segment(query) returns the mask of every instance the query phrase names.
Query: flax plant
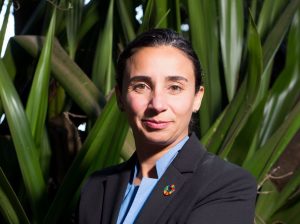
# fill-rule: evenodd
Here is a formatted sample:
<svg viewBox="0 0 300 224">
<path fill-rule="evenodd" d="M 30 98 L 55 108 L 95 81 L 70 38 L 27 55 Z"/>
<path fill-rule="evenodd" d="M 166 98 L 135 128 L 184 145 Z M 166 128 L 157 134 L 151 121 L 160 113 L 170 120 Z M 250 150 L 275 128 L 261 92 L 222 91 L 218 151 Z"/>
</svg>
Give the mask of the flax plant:
<svg viewBox="0 0 300 224">
<path fill-rule="evenodd" d="M 62 1 L 40 1 L 20 33 L 10 39 L 4 57 L 0 59 L 0 162 L 0 223 L 72 223 L 75 209 L 82 185 L 93 171 L 127 160 L 134 151 L 133 138 L 125 117 L 118 109 L 114 92 L 115 64 L 119 53 L 137 34 L 152 28 L 173 28 L 190 40 L 198 55 L 202 65 L 204 78 L 205 98 L 199 114 L 199 123 L 195 131 L 209 151 L 243 167 L 253 174 L 257 180 L 258 188 L 255 223 L 281 223 L 298 224 L 300 219 L 297 213 L 300 208 L 300 170 L 294 170 L 288 174 L 291 178 L 280 191 L 272 180 L 275 174 L 274 166 L 293 137 L 300 130 L 300 42 L 300 0 L 227 1 L 223 0 L 155 0 L 139 1 L 121 0 L 91 1 L 86 4 L 81 0 Z M 0 1 L 1 11 L 6 12 L 0 31 L 0 49 L 4 48 L 3 41 L 6 30 L 11 0 L 7 5 Z M 141 24 L 136 18 L 136 9 L 142 7 L 143 15 Z"/>
</svg>

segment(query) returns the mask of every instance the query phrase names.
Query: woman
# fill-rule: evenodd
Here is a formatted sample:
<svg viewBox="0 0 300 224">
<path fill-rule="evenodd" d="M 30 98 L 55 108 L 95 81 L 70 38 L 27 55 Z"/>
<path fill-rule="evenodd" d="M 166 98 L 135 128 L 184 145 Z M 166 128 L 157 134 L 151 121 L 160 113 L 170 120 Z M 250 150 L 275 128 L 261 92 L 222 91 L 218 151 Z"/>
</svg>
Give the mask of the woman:
<svg viewBox="0 0 300 224">
<path fill-rule="evenodd" d="M 117 65 L 117 82 L 116 91 L 119 107 L 127 116 L 134 135 L 136 149 L 136 153 L 125 163 L 94 173 L 89 179 L 82 190 L 79 208 L 79 223 L 86 223 L 186 223 L 209 223 L 248 224 L 253 223 L 256 194 L 256 183 L 250 174 L 238 167 L 222 160 L 206 151 L 193 133 L 189 133 L 189 125 L 193 113 L 199 110 L 204 92 L 202 85 L 200 63 L 189 42 L 173 31 L 165 29 L 154 29 L 142 34 L 129 44 L 120 56 Z"/>
</svg>

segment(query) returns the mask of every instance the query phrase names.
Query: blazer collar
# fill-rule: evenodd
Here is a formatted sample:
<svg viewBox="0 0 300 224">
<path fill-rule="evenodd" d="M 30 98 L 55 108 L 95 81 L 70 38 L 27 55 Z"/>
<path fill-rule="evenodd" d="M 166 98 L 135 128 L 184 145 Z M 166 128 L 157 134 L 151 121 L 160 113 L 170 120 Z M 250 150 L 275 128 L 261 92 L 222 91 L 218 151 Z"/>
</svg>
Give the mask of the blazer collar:
<svg viewBox="0 0 300 224">
<path fill-rule="evenodd" d="M 168 168 L 153 190 L 139 214 L 135 222 L 135 223 L 139 224 L 156 223 L 158 219 L 177 194 L 178 194 L 186 181 L 196 169 L 199 163 L 203 158 L 205 153 L 205 149 L 201 146 L 198 139 L 194 133 L 190 137 L 190 138 L 179 152 L 177 156 Z M 165 196 L 163 193 L 165 187 L 173 184 L 175 185 L 175 192 L 169 195 L 170 196 Z"/>
<path fill-rule="evenodd" d="M 198 138 L 195 133 L 192 133 L 189 139 L 179 152 L 177 156 L 174 160 L 172 164 L 180 173 L 185 173 L 194 172 L 196 169 L 199 163 L 206 152 L 206 150 L 200 143 Z"/>
<path fill-rule="evenodd" d="M 140 212 L 135 222 L 136 223 L 155 223 L 165 209 L 182 187 L 186 181 L 196 169 L 198 165 L 205 153 L 205 149 L 201 145 L 195 134 L 193 133 L 163 175 L 151 193 L 144 206 Z M 132 157 L 121 167 L 122 171 L 115 175 L 111 175 L 107 177 L 107 181 L 105 189 L 105 195 L 103 209 L 103 216 L 102 223 L 116 223 L 121 205 L 130 177 L 131 171 L 137 160 L 135 152 Z M 168 196 L 163 195 L 163 191 L 166 186 L 171 184 L 175 184 L 175 192 Z M 152 211 L 154 207 L 156 211 Z"/>
<path fill-rule="evenodd" d="M 111 175 L 107 176 L 105 189 L 104 196 L 103 209 L 102 213 L 103 215 L 101 224 L 102 223 L 116 223 L 117 221 L 118 216 L 121 204 L 129 181 L 132 168 L 136 162 L 137 158 L 135 154 L 133 154 L 133 156 L 120 167 L 120 172 L 117 172 L 117 175 Z"/>
</svg>

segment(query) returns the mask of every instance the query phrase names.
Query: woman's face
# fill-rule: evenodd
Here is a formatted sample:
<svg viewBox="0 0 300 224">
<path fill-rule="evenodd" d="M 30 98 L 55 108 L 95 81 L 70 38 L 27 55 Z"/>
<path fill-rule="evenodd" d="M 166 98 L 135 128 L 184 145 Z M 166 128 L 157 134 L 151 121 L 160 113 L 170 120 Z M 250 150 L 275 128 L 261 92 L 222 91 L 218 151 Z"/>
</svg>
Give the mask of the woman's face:
<svg viewBox="0 0 300 224">
<path fill-rule="evenodd" d="M 188 134 L 189 124 L 191 117 L 193 111 L 197 111 L 200 106 L 204 91 L 203 87 L 195 94 L 195 79 L 193 65 L 189 58 L 181 51 L 176 48 L 169 46 L 160 46 L 158 47 L 147 47 L 139 49 L 132 57 L 127 60 L 127 71 L 124 76 L 122 90 L 117 90 L 118 98 L 119 102 L 127 114 L 130 125 L 133 131 L 136 143 L 142 146 L 146 144 L 165 146 L 174 146 Z"/>
</svg>

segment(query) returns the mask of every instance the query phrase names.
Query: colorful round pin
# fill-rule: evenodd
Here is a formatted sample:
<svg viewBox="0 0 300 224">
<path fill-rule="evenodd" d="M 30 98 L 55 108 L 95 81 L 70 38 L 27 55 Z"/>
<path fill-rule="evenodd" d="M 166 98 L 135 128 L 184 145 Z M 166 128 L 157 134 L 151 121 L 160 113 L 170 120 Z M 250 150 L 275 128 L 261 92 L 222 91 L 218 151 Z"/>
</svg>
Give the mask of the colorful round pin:
<svg viewBox="0 0 300 224">
<path fill-rule="evenodd" d="M 165 196 L 169 196 L 170 195 L 174 192 L 175 192 L 175 186 L 173 183 L 172 185 L 168 185 L 164 187 L 164 189 L 163 193 Z"/>
</svg>

